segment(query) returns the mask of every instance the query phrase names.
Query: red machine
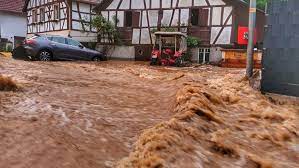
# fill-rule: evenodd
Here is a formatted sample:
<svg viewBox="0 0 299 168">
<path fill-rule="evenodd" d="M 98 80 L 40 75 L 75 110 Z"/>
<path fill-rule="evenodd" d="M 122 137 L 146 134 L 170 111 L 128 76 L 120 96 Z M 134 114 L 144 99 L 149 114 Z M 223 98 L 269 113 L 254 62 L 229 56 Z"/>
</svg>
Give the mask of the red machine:
<svg viewBox="0 0 299 168">
<path fill-rule="evenodd" d="M 184 55 L 186 54 L 187 48 L 187 40 L 185 39 L 188 37 L 184 34 L 180 32 L 156 32 L 155 34 L 156 40 L 152 53 L 151 65 L 175 66 L 183 66 L 184 64 Z"/>
</svg>

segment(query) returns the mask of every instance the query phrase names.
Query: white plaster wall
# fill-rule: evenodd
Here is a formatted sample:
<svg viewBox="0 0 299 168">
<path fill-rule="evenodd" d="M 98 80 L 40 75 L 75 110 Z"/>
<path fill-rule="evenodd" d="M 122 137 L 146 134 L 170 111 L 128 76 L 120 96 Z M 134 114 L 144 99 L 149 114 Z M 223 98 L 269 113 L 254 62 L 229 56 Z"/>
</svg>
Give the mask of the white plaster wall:
<svg viewBox="0 0 299 168">
<path fill-rule="evenodd" d="M 177 7 L 177 1 L 179 0 L 173 0 L 172 6 L 173 8 Z"/>
<path fill-rule="evenodd" d="M 171 5 L 171 0 L 163 0 L 162 3 L 162 8 L 171 8 L 172 4 Z"/>
<path fill-rule="evenodd" d="M 40 34 L 55 35 L 59 35 L 65 37 L 67 37 L 69 33 L 69 31 L 67 30 L 63 30 L 65 31 L 58 31 L 52 32 L 40 33 Z M 27 37 L 31 37 L 34 35 L 32 34 L 28 34 Z"/>
<path fill-rule="evenodd" d="M 14 36 L 26 37 L 27 31 L 27 25 L 26 16 L 22 16 L 17 14 L 14 14 L 3 12 L 0 11 L 0 33 L 2 38 L 6 38 L 12 42 L 14 42 Z"/>
<path fill-rule="evenodd" d="M 188 26 L 189 16 L 189 9 L 181 9 L 181 18 L 180 19 L 181 23 L 179 23 L 183 26 L 184 24 L 184 26 Z"/>
<path fill-rule="evenodd" d="M 113 17 L 116 17 L 116 11 L 110 11 L 109 14 L 109 21 L 114 23 L 114 21 Z"/>
<path fill-rule="evenodd" d="M 145 8 L 148 9 L 150 8 L 150 0 L 145 0 L 146 4 Z"/>
<path fill-rule="evenodd" d="M 140 43 L 143 44 L 151 44 L 150 37 L 150 33 L 148 28 L 144 28 L 142 29 L 141 30 L 141 39 Z"/>
<path fill-rule="evenodd" d="M 158 18 L 159 12 L 158 10 L 149 10 L 148 12 L 149 16 L 149 20 L 151 28 L 152 27 L 156 27 L 158 22 Z"/>
<path fill-rule="evenodd" d="M 224 7 L 223 16 L 223 25 L 227 19 L 232 11 L 232 7 Z M 227 25 L 232 24 L 232 16 L 231 16 L 228 21 L 227 24 L 229 24 Z"/>
<path fill-rule="evenodd" d="M 79 16 L 78 12 L 74 12 L 73 10 L 72 14 L 72 18 L 75 19 L 79 20 Z"/>
<path fill-rule="evenodd" d="M 139 44 L 140 30 L 141 29 L 133 29 L 132 42 L 132 44 Z"/>
<path fill-rule="evenodd" d="M 217 41 L 216 44 L 230 44 L 231 33 L 232 29 L 231 27 L 225 27 L 222 32 Z"/>
<path fill-rule="evenodd" d="M 118 11 L 117 15 L 118 21 L 118 22 L 117 26 L 120 27 L 124 27 L 124 11 Z"/>
<path fill-rule="evenodd" d="M 132 9 L 144 9 L 145 8 L 144 5 L 144 1 L 142 0 L 130 0 L 132 1 L 131 6 Z"/>
<path fill-rule="evenodd" d="M 173 19 L 171 25 L 174 26 L 178 26 L 179 16 L 179 9 L 176 9 L 174 13 Z"/>
<path fill-rule="evenodd" d="M 120 5 L 120 9 L 129 9 L 130 7 L 130 0 L 123 0 L 122 4 Z"/>
<path fill-rule="evenodd" d="M 211 30 L 211 40 L 210 41 L 212 45 L 215 40 L 221 29 L 221 27 L 212 27 Z"/>
<path fill-rule="evenodd" d="M 82 25 L 80 22 L 73 21 L 72 24 L 72 28 L 75 29 L 79 30 L 83 30 Z"/>
<path fill-rule="evenodd" d="M 89 32 L 85 32 L 77 31 L 72 30 L 71 32 L 70 30 L 70 34 L 72 38 L 78 41 L 83 42 L 97 42 L 97 37 L 96 33 Z"/>
<path fill-rule="evenodd" d="M 206 0 L 194 0 L 194 6 L 207 6 Z"/>
<path fill-rule="evenodd" d="M 220 62 L 222 60 L 222 56 L 221 47 L 211 47 L 210 50 L 210 62 L 212 63 L 216 63 L 216 64 Z"/>
<path fill-rule="evenodd" d="M 104 18 L 108 20 L 109 19 L 108 16 L 108 11 L 102 11 L 101 13 Z"/>
<path fill-rule="evenodd" d="M 142 26 L 143 27 L 148 27 L 147 13 L 148 12 L 144 11 L 142 13 L 142 24 L 141 22 Z"/>
<path fill-rule="evenodd" d="M 108 57 L 110 57 L 116 59 L 125 59 L 134 60 L 135 58 L 135 47 L 133 46 L 113 46 L 109 52 L 108 50 Z M 96 48 L 97 51 L 103 51 L 103 47 L 105 46 L 102 45 L 97 45 Z"/>
<path fill-rule="evenodd" d="M 152 0 L 152 2 L 151 7 L 154 8 L 160 8 L 160 0 Z"/>
<path fill-rule="evenodd" d="M 164 26 L 169 26 L 170 24 L 171 18 L 173 11 L 174 10 L 163 10 L 163 17 L 161 21 L 161 25 Z"/>
<path fill-rule="evenodd" d="M 220 25 L 221 23 L 221 18 L 222 8 L 220 7 L 213 7 L 213 8 L 212 12 L 213 10 L 212 17 L 212 25 Z"/>
<path fill-rule="evenodd" d="M 113 0 L 113 2 L 106 8 L 109 9 L 117 9 L 118 6 L 121 0 Z"/>
<path fill-rule="evenodd" d="M 179 2 L 178 6 L 181 7 L 188 7 L 192 6 L 192 0 L 179 0 Z"/>
<path fill-rule="evenodd" d="M 225 3 L 221 0 L 209 0 L 211 6 L 212 4 L 213 6 L 216 5 L 225 5 Z"/>
<path fill-rule="evenodd" d="M 79 8 L 80 12 L 83 12 L 90 13 L 91 10 L 90 5 L 91 4 L 79 3 Z"/>
</svg>

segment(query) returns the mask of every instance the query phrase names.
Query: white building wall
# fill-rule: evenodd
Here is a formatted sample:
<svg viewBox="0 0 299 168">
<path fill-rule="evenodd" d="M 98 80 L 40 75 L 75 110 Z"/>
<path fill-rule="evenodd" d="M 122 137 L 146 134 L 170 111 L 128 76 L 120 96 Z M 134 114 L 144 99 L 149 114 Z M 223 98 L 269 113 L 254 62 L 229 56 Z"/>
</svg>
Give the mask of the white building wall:
<svg viewBox="0 0 299 168">
<path fill-rule="evenodd" d="M 189 25 L 190 17 L 190 8 L 194 3 L 194 6 L 201 6 L 209 10 L 208 21 L 212 20 L 208 24 L 211 28 L 210 44 L 215 45 L 229 44 L 232 42 L 230 40 L 232 28 L 232 18 L 233 18 L 231 14 L 233 10 L 233 6 L 227 6 L 223 0 L 158 0 L 131 0 L 132 4 L 129 0 L 114 0 L 109 6 L 106 11 L 102 11 L 102 15 L 106 18 L 110 20 L 115 13 L 114 11 L 120 9 L 118 12 L 125 10 L 134 10 L 134 12 L 140 12 L 140 20 L 139 22 L 140 26 L 144 28 L 150 26 L 152 30 L 152 28 L 156 28 L 158 25 L 158 19 L 159 13 L 158 9 L 162 8 L 163 12 L 161 23 L 162 27 L 173 26 L 182 26 L 181 31 L 183 32 L 187 32 L 187 27 L 183 27 Z M 147 29 L 135 28 L 134 27 L 132 37 L 132 44 L 151 44 L 150 36 L 151 32 Z M 123 27 L 124 17 L 124 13 L 122 13 L 118 16 L 121 23 L 118 24 L 119 27 Z M 149 8 L 148 12 L 144 11 Z M 172 10 L 168 8 L 173 7 Z M 223 13 L 223 17 L 221 16 Z"/>
<path fill-rule="evenodd" d="M 1 38 L 6 38 L 9 40 L 14 43 L 14 36 L 25 37 L 26 37 L 27 29 L 27 25 L 26 16 L 22 16 L 19 14 L 14 14 L 0 11 L 0 32 Z"/>
</svg>

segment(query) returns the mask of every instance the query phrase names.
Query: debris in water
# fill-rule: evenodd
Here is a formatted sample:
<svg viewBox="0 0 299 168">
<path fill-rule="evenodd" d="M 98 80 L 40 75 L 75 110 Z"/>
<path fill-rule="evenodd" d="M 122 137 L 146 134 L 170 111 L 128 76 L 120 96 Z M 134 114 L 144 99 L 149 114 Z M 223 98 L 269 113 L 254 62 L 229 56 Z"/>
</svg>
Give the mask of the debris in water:
<svg viewBox="0 0 299 168">
<path fill-rule="evenodd" d="M 19 88 L 18 87 L 15 81 L 14 81 L 9 77 L 2 76 L 0 73 L 0 91 L 15 91 Z"/>
</svg>

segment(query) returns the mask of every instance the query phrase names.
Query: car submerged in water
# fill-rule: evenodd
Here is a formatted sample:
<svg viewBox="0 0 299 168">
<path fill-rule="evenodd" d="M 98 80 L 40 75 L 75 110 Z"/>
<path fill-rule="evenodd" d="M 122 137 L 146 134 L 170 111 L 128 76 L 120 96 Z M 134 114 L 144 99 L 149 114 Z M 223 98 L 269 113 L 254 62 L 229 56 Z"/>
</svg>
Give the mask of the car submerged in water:
<svg viewBox="0 0 299 168">
<path fill-rule="evenodd" d="M 72 60 L 95 61 L 105 61 L 107 58 L 103 53 L 84 47 L 81 43 L 73 39 L 60 36 L 48 35 L 39 35 L 37 34 L 32 37 L 25 40 L 23 45 L 17 48 L 13 52 L 14 58 L 19 57 L 14 55 L 20 55 L 20 50 L 23 55 L 25 52 L 25 57 L 31 60 L 49 61 L 56 60 Z"/>
</svg>

